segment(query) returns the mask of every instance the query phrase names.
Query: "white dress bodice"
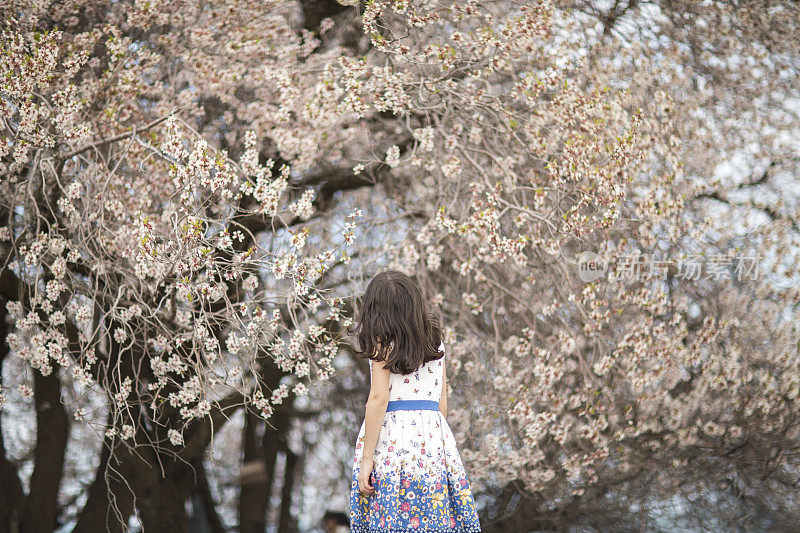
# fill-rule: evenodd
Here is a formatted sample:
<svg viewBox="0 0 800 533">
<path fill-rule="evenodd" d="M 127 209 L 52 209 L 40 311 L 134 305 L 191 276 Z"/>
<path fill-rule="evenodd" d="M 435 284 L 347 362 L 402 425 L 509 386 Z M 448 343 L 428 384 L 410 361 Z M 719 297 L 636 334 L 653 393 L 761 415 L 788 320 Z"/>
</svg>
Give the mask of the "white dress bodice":
<svg viewBox="0 0 800 533">
<path fill-rule="evenodd" d="M 404 375 L 391 373 L 389 383 L 389 400 L 425 400 L 440 401 L 444 368 L 444 356 L 436 360 L 429 361 L 424 364 L 412 374 Z M 440 352 L 444 352 L 444 343 L 442 342 L 439 347 Z M 369 359 L 371 375 L 373 361 Z"/>
</svg>

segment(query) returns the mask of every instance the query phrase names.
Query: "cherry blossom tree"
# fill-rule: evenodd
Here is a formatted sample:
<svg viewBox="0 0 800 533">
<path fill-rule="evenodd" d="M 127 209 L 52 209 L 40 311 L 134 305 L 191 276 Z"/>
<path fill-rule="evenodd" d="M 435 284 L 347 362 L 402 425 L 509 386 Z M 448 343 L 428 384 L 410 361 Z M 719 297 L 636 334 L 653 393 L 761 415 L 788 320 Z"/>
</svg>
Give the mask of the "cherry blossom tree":
<svg viewBox="0 0 800 533">
<path fill-rule="evenodd" d="M 146 529 L 187 528 L 184 503 L 195 483 L 196 468 L 216 429 L 233 411 L 243 408 L 261 419 L 269 419 L 289 396 L 304 396 L 308 383 L 331 375 L 331 360 L 339 349 L 338 324 L 350 321 L 342 314 L 342 300 L 333 294 L 344 278 L 330 272 L 335 265 L 347 265 L 359 210 L 332 212 L 316 230 L 310 220 L 321 202 L 349 184 L 325 182 L 329 189 L 302 182 L 309 163 L 277 125 L 246 124 L 246 117 L 222 129 L 234 138 L 212 147 L 208 130 L 181 117 L 191 117 L 204 100 L 218 98 L 235 85 L 217 85 L 219 69 L 205 73 L 202 55 L 188 52 L 208 38 L 207 57 L 226 63 L 222 27 L 204 36 L 188 12 L 183 22 L 168 17 L 173 5 L 137 4 L 110 7 L 97 3 L 37 10 L 35 5 L 6 6 L 3 19 L 3 310 L 13 325 L 5 336 L 6 356 L 13 355 L 29 365 L 33 385 L 20 384 L 21 393 L 33 394 L 37 412 L 37 449 L 26 495 L 13 464 L 6 462 L 4 498 L 22 530 L 50 531 L 58 519 L 58 491 L 72 415 L 81 423 L 92 424 L 104 440 L 100 467 L 76 529 L 120 528 L 135 509 Z M 209 18 L 225 14 L 245 34 L 238 16 L 263 16 L 255 26 L 281 49 L 277 52 L 283 64 L 291 53 L 301 60 L 311 51 L 301 37 L 294 38 L 279 6 L 224 6 L 208 13 L 188 2 L 186 8 Z M 172 79 L 172 67 L 185 60 L 186 80 Z M 264 127 L 277 128 L 270 134 L 285 144 L 281 148 L 264 140 Z M 80 406 L 101 398 L 101 407 L 92 411 Z M 77 403 L 64 403 L 68 386 Z"/>
<path fill-rule="evenodd" d="M 755 527 L 796 524 L 794 488 L 797 453 L 796 414 L 797 362 L 796 289 L 785 289 L 783 264 L 796 264 L 797 198 L 770 206 L 757 196 L 737 203 L 733 191 L 766 185 L 773 175 L 785 181 L 797 165 L 797 145 L 775 125 L 797 128 L 797 111 L 768 112 L 743 102 L 757 94 L 784 107 L 797 93 L 797 55 L 791 53 L 797 10 L 789 3 L 768 8 L 786 31 L 774 32 L 755 6 L 738 16 L 721 3 L 705 3 L 698 13 L 681 13 L 682 5 L 662 5 L 666 20 L 691 20 L 697 31 L 666 23 L 631 2 L 629 22 L 621 18 L 624 8 L 607 13 L 586 4 L 575 4 L 593 15 L 577 33 L 574 18 L 569 18 L 557 53 L 548 53 L 558 38 L 542 40 L 538 57 L 551 59 L 552 84 L 524 75 L 531 62 L 527 56 L 493 55 L 492 84 L 475 81 L 477 87 L 507 88 L 445 106 L 435 119 L 445 132 L 477 131 L 472 137 L 451 137 L 448 150 L 425 157 L 434 183 L 408 197 L 409 211 L 435 197 L 440 207 L 426 216 L 398 249 L 400 267 L 423 272 L 452 327 L 449 347 L 459 357 L 451 373 L 466 395 L 483 401 L 454 415 L 461 441 L 473 443 L 467 458 L 487 489 L 499 488 L 490 522 L 500 531 L 533 523 L 554 528 L 584 522 L 603 529 L 630 519 L 638 528 L 650 513 L 672 514 L 657 507 L 677 495 L 704 508 L 698 520 L 715 515 L 729 524 L 745 518 Z M 768 171 L 734 184 L 719 180 L 712 170 L 741 147 L 743 137 L 773 154 L 766 160 L 757 152 L 752 164 Z M 744 238 L 738 210 L 727 211 L 715 224 L 702 200 L 709 198 L 762 211 L 769 219 Z M 617 260 L 609 276 L 586 284 L 577 278 L 576 255 L 587 249 Z M 687 69 L 681 45 L 686 41 L 709 72 L 700 79 Z M 686 277 L 689 253 L 711 256 L 701 279 Z M 768 279 L 749 278 L 746 265 L 755 258 L 771 264 Z M 716 68 L 726 60 L 758 65 L 751 74 Z M 395 162 L 399 173 L 413 179 L 415 158 Z M 621 95 L 591 99 L 608 87 L 626 89 Z M 571 71 L 558 65 L 571 56 L 583 67 Z M 736 127 L 744 112 L 753 119 L 747 129 Z M 727 145 L 717 143 L 719 127 L 728 132 Z M 745 80 L 745 90 L 736 93 L 731 82 Z M 523 93 L 527 99 L 509 107 L 508 100 Z M 451 67 L 473 73 L 466 60 Z M 639 262 L 641 253 L 664 264 Z M 514 30 L 497 31 L 513 43 Z M 660 35 L 667 37 L 667 51 L 659 48 Z"/>
</svg>

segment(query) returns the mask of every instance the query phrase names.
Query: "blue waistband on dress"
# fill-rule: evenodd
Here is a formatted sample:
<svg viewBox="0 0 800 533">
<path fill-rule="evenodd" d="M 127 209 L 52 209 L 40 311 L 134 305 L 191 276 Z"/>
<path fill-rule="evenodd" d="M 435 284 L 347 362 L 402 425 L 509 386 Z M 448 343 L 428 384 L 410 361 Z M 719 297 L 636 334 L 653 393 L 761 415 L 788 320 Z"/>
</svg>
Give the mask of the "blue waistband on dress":
<svg viewBox="0 0 800 533">
<path fill-rule="evenodd" d="M 387 405 L 387 412 L 402 410 L 428 410 L 439 411 L 439 402 L 430 400 L 390 400 Z"/>
</svg>

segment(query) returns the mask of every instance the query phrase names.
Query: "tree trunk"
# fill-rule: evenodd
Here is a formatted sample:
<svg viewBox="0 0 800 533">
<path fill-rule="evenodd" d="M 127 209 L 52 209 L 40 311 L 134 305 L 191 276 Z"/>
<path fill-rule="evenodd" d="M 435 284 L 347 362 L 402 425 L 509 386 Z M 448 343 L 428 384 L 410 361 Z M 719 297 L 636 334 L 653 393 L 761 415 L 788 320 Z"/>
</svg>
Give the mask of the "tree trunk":
<svg viewBox="0 0 800 533">
<path fill-rule="evenodd" d="M 143 528 L 145 532 L 189 533 L 189 522 L 185 505 L 193 486 L 193 475 L 189 466 L 174 458 L 162 457 L 161 463 L 164 470 L 163 475 L 158 463 L 150 465 L 142 461 L 137 461 L 133 484 L 136 497 L 136 505 Z"/>
<path fill-rule="evenodd" d="M 88 499 L 79 517 L 73 533 L 90 533 L 100 531 L 106 531 L 112 533 L 120 533 L 124 531 L 127 521 L 133 510 L 133 497 L 130 490 L 120 478 L 120 474 L 110 467 L 109 462 L 110 454 L 108 441 L 104 441 L 99 464 L 94 480 L 89 489 Z"/>
<path fill-rule="evenodd" d="M 297 467 L 299 463 L 299 456 L 286 448 L 285 453 L 286 457 L 282 493 L 280 512 L 278 527 L 278 533 L 288 533 L 296 530 L 296 526 L 292 522 L 291 512 L 292 496 L 297 475 Z"/>
<path fill-rule="evenodd" d="M 57 496 L 63 473 L 64 457 L 69 430 L 69 424 L 66 412 L 61 401 L 61 383 L 54 370 L 50 375 L 44 376 L 34 370 L 34 396 L 36 409 L 37 429 L 34 470 L 31 476 L 29 493 L 25 503 L 25 509 L 21 518 L 21 532 L 26 533 L 51 533 L 56 527 L 58 508 Z"/>
<path fill-rule="evenodd" d="M 266 528 L 266 514 L 269 498 L 269 490 L 271 486 L 271 476 L 269 472 L 269 462 L 263 444 L 259 445 L 256 438 L 256 426 L 259 419 L 253 414 L 246 411 L 243 432 L 243 464 L 259 461 L 264 462 L 264 477 L 248 483 L 243 482 L 240 490 L 239 511 L 239 533 L 263 533 Z"/>
<path fill-rule="evenodd" d="M 239 513 L 239 533 L 264 533 L 266 526 L 266 517 L 269 510 L 271 491 L 274 478 L 276 459 L 289 426 L 289 415 L 279 407 L 275 411 L 265 429 L 260 443 L 256 435 L 256 429 L 259 419 L 251 413 L 245 412 L 245 426 L 243 430 L 243 464 L 252 461 L 263 461 L 265 471 L 263 482 L 244 485 L 240 488 Z M 265 384 L 271 389 L 277 387 L 283 373 L 272 360 L 265 360 L 261 369 Z"/>
</svg>

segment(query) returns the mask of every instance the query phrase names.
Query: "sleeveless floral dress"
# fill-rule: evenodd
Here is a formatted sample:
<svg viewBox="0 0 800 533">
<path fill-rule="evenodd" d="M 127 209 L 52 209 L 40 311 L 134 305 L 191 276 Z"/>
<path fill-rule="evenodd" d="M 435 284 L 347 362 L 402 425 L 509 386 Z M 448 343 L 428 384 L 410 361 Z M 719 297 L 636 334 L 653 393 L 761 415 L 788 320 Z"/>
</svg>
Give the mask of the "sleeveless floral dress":
<svg viewBox="0 0 800 533">
<path fill-rule="evenodd" d="M 376 532 L 383 533 L 426 532 L 431 533 L 469 533 L 481 531 L 468 479 L 457 448 L 454 436 L 446 420 L 437 407 L 441 394 L 444 362 L 443 358 L 428 362 L 411 375 L 390 374 L 389 407 L 384 418 L 375 449 L 372 484 L 376 492 L 366 497 L 358 491 L 358 480 L 365 430 L 363 421 L 356 441 L 350 495 L 351 532 L 356 533 Z M 418 405 L 427 405 L 428 409 L 419 409 Z M 401 410 L 390 410 L 402 404 Z M 443 342 L 438 351 L 444 352 Z"/>
</svg>

